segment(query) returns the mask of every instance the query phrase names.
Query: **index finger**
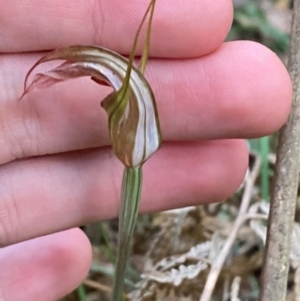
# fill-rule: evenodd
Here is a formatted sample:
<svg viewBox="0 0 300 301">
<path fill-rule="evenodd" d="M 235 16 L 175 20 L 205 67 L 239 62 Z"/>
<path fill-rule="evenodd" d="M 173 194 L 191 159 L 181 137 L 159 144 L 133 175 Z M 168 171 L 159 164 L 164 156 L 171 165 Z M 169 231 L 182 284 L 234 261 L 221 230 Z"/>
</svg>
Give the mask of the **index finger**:
<svg viewBox="0 0 300 301">
<path fill-rule="evenodd" d="M 109 48 L 125 55 L 130 52 L 135 33 L 150 0 L 67 0 L 63 1 L 57 0 L 29 0 L 23 1 L 11 0 L 8 5 L 6 0 L 0 0 L 0 52 L 17 52 L 45 50 L 77 44 L 95 44 Z M 232 20 L 232 4 L 230 0 L 190 0 L 186 1 L 170 0 L 159 0 L 156 5 L 153 22 L 151 48 L 151 55 L 158 57 L 191 57 L 200 56 L 212 52 L 223 42 L 229 30 Z"/>
</svg>

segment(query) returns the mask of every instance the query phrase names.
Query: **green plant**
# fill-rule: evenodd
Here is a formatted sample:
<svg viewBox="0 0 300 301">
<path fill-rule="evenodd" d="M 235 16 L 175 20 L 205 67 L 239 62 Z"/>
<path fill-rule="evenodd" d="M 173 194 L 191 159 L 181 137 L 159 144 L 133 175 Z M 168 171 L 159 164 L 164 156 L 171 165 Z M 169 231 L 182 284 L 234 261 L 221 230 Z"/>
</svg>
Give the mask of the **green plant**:
<svg viewBox="0 0 300 301">
<path fill-rule="evenodd" d="M 289 34 L 280 30 L 271 24 L 268 19 L 265 11 L 261 7 L 260 2 L 252 1 L 246 1 L 244 5 L 237 7 L 234 12 L 234 20 L 232 28 L 228 38 L 230 40 L 242 39 L 251 40 L 257 41 L 262 43 L 269 47 L 277 53 L 281 55 L 286 54 L 288 48 L 289 42 Z"/>
<path fill-rule="evenodd" d="M 85 301 L 87 300 L 86 295 L 85 289 L 83 284 L 81 284 L 77 289 L 77 291 L 78 297 L 80 301 Z"/>
<path fill-rule="evenodd" d="M 259 139 L 257 139 L 249 140 L 250 144 L 252 150 L 260 154 L 261 160 L 260 182 L 260 186 L 261 198 L 266 201 L 269 201 L 270 197 L 269 188 L 269 182 L 271 174 L 271 171 L 269 165 L 270 142 L 270 136 L 266 136 Z"/>
<path fill-rule="evenodd" d="M 143 74 L 147 63 L 153 14 L 156 0 L 152 0 L 149 5 L 136 34 L 129 60 L 114 52 L 104 48 L 92 46 L 73 46 L 55 50 L 47 54 L 35 63 L 26 76 L 23 96 L 34 90 L 48 87 L 60 82 L 77 77 L 88 76 L 98 84 L 112 86 L 115 90 L 102 101 L 101 105 L 107 112 L 109 119 L 109 131 L 113 149 L 116 155 L 125 167 L 123 175 L 119 224 L 119 242 L 115 273 L 115 280 L 112 301 L 120 301 L 123 293 L 125 271 L 130 250 L 131 240 L 136 222 L 139 206 L 142 183 L 142 164 L 161 146 L 161 137 L 158 116 L 154 96 L 150 87 Z M 146 41 L 139 69 L 133 66 L 133 61 L 139 34 L 145 19 L 149 14 L 149 20 Z M 30 75 L 38 65 L 55 60 L 64 60 L 65 62 L 48 72 L 36 74 L 32 81 L 28 84 Z M 78 292 L 82 294 L 82 286 Z"/>
</svg>

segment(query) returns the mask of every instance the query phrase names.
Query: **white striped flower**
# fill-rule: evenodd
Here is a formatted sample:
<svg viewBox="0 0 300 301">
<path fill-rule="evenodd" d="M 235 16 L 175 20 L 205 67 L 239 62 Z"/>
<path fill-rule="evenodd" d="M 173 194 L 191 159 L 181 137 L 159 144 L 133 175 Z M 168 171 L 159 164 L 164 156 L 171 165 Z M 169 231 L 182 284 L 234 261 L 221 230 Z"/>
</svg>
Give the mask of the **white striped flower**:
<svg viewBox="0 0 300 301">
<path fill-rule="evenodd" d="M 124 165 L 128 167 L 135 167 L 143 164 L 159 147 L 161 143 L 161 138 L 157 111 L 154 96 L 150 87 L 143 75 L 137 68 L 129 65 L 129 60 L 114 52 L 104 48 L 92 46 L 71 46 L 71 47 L 54 50 L 44 56 L 31 68 L 26 76 L 24 94 L 36 89 L 45 88 L 57 83 L 70 79 L 85 76 L 89 76 L 95 81 L 100 84 L 106 84 L 112 86 L 114 91 L 101 102 L 102 107 L 107 111 L 109 118 L 109 128 L 112 145 L 114 152 Z M 65 60 L 65 62 L 48 72 L 36 74 L 32 81 L 28 84 L 29 76 L 38 65 L 54 60 Z"/>
<path fill-rule="evenodd" d="M 129 60 L 114 52 L 104 48 L 92 46 L 73 46 L 55 50 L 47 54 L 34 64 L 27 74 L 25 81 L 23 95 L 33 90 L 44 88 L 69 79 L 85 76 L 89 76 L 99 84 L 109 85 L 115 90 L 100 103 L 109 115 L 109 129 L 113 150 L 117 156 L 125 166 L 122 184 L 119 226 L 119 240 L 112 301 L 120 301 L 123 291 L 125 272 L 134 228 L 137 218 L 140 200 L 142 184 L 142 164 L 160 147 L 161 139 L 157 110 L 153 93 L 143 74 L 147 63 L 150 39 L 151 24 L 156 0 L 151 0 L 146 11 L 136 34 Z M 146 41 L 141 61 L 140 69 L 134 67 L 133 62 L 139 34 L 142 26 L 149 14 L 149 20 L 147 30 Z M 54 60 L 65 60 L 61 65 L 45 73 L 37 73 L 31 82 L 28 78 L 38 65 Z"/>
</svg>

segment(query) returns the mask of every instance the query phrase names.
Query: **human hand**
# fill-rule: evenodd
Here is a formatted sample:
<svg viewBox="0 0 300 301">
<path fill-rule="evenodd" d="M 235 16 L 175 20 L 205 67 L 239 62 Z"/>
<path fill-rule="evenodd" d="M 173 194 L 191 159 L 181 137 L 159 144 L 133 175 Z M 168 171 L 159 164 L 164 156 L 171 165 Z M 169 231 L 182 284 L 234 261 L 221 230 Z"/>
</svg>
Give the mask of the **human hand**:
<svg viewBox="0 0 300 301">
<path fill-rule="evenodd" d="M 57 300 L 77 286 L 87 273 L 91 260 L 91 247 L 83 233 L 77 229 L 66 230 L 92 221 L 114 217 L 117 213 L 122 167 L 109 148 L 106 113 L 99 106 L 101 99 L 108 92 L 86 79 L 72 81 L 44 90 L 28 94 L 21 102 L 17 101 L 22 93 L 25 74 L 44 50 L 75 44 L 98 44 L 128 56 L 131 49 L 134 35 L 149 0 L 56 1 L 11 0 L 9 4 L 0 0 L 0 92 L 0 185 L 1 189 L 0 212 L 0 244 L 5 247 L 0 250 L 0 301 Z M 277 56 L 261 45 L 247 41 L 223 43 L 232 21 L 232 3 L 228 0 L 197 0 L 173 2 L 162 0 L 156 4 L 151 43 L 151 57 L 146 74 L 156 96 L 164 141 L 163 147 L 144 165 L 144 185 L 141 208 L 142 212 L 155 211 L 196 204 L 218 201 L 233 193 L 242 182 L 248 162 L 248 150 L 244 141 L 238 139 L 256 137 L 273 132 L 283 124 L 287 117 L 291 102 L 291 84 L 288 74 Z"/>
</svg>

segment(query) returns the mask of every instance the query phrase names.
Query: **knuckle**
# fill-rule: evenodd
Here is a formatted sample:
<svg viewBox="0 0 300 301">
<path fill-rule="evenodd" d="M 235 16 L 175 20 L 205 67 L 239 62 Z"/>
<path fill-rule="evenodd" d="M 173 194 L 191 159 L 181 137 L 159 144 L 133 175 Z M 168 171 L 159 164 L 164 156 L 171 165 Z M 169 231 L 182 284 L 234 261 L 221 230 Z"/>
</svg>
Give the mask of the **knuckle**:
<svg viewBox="0 0 300 301">
<path fill-rule="evenodd" d="M 16 211 L 14 207 L 7 204 L 7 203 L 6 199 L 5 201 L 0 201 L 0 247 L 3 247 L 8 245 L 18 240 L 16 231 L 13 229 L 17 229 L 14 225 L 18 224 L 18 219 Z"/>
<path fill-rule="evenodd" d="M 5 170 L 1 177 L 0 176 L 1 188 L 2 192 L 0 202 L 0 247 L 6 246 L 19 240 L 19 229 L 21 229 L 20 224 L 20 218 L 19 211 L 16 199 L 13 192 L 14 190 L 10 177 L 6 175 Z"/>
<path fill-rule="evenodd" d="M 38 154 L 38 143 L 37 139 L 40 135 L 40 131 L 39 116 L 34 103 L 24 100 L 24 102 L 17 105 L 15 103 L 5 106 L 3 112 L 0 116 L 0 134 L 2 137 L 2 141 L 3 145 L 0 163 L 6 163 L 6 162 Z"/>
</svg>

